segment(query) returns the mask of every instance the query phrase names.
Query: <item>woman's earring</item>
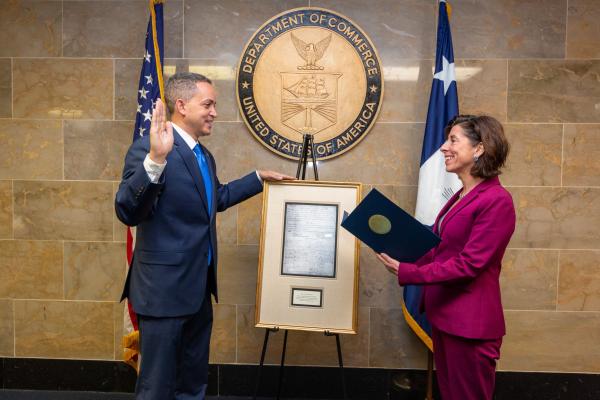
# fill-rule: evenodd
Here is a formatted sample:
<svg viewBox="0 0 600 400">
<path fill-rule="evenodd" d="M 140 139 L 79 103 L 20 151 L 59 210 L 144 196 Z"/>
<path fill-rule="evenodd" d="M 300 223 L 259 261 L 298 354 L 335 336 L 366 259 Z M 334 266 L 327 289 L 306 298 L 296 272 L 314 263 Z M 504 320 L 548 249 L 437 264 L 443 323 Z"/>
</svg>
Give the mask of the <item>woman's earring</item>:
<svg viewBox="0 0 600 400">
<path fill-rule="evenodd" d="M 473 159 L 475 163 L 476 162 L 479 160 L 479 156 L 475 155 L 474 155 Z"/>
</svg>

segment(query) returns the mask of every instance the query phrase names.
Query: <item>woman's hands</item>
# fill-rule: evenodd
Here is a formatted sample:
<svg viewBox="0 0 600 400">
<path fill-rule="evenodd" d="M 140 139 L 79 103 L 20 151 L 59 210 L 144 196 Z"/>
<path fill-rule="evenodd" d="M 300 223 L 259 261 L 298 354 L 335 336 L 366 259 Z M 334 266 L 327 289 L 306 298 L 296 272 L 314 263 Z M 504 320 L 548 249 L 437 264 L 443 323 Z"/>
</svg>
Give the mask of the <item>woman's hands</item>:
<svg viewBox="0 0 600 400">
<path fill-rule="evenodd" d="M 395 275 L 397 275 L 398 274 L 399 262 L 391 257 L 384 253 L 378 253 L 376 255 L 378 259 L 386 268 L 389 272 Z"/>
</svg>

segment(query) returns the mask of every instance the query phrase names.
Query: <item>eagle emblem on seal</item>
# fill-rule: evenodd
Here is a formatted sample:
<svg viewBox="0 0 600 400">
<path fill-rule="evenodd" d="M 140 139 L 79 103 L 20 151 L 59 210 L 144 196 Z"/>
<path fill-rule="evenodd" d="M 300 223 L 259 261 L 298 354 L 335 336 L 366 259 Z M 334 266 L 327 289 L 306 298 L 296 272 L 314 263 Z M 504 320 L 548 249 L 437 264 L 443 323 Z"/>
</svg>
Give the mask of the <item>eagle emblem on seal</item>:
<svg viewBox="0 0 600 400">
<path fill-rule="evenodd" d="M 293 43 L 299 55 L 306 63 L 305 65 L 296 67 L 300 70 L 323 70 L 325 67 L 316 65 L 316 62 L 322 58 L 331 41 L 331 34 L 317 43 L 307 43 L 295 36 L 292 31 L 291 38 Z"/>
</svg>

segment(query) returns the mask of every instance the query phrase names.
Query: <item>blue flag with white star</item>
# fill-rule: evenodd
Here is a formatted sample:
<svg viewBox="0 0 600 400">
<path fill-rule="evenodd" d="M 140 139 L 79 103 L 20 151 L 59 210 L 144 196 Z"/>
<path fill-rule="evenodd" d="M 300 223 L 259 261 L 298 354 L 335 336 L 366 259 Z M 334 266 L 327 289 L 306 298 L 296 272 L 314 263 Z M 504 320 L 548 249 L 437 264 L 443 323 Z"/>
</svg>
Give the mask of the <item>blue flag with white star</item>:
<svg viewBox="0 0 600 400">
<path fill-rule="evenodd" d="M 162 0 L 150 0 L 151 6 L 151 14 L 147 29 L 144 54 L 138 87 L 136 120 L 133 137 L 133 141 L 139 138 L 149 134 L 152 111 L 156 102 L 157 98 L 162 97 L 163 89 L 162 68 L 163 60 L 163 7 Z"/>
<path fill-rule="evenodd" d="M 446 139 L 444 130 L 449 121 L 458 114 L 458 99 L 456 82 L 452 41 L 448 15 L 448 7 L 445 0 L 439 0 L 439 10 L 435 70 L 433 78 L 422 150 L 415 217 L 425 225 L 432 226 L 438 213 L 447 201 L 462 186 L 456 175 L 446 172 L 443 154 L 439 150 Z M 410 285 L 404 287 L 403 298 L 403 310 L 406 321 L 415 332 L 433 352 L 433 347 L 431 339 L 431 326 L 424 313 L 420 313 L 419 309 L 422 291 L 422 286 Z"/>
</svg>

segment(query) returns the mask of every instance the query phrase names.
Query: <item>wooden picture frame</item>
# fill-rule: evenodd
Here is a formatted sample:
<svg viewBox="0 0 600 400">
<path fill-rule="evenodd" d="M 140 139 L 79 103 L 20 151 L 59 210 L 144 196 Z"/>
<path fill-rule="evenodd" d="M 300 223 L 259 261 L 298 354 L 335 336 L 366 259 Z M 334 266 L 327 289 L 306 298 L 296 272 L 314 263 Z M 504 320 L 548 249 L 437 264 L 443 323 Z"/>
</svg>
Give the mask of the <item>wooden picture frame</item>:
<svg viewBox="0 0 600 400">
<path fill-rule="evenodd" d="M 344 214 L 353 211 L 362 198 L 362 186 L 358 183 L 315 181 L 284 181 L 280 182 L 265 182 L 264 186 L 255 315 L 256 327 L 355 334 L 357 329 L 360 242 L 351 234 L 341 227 Z"/>
</svg>

